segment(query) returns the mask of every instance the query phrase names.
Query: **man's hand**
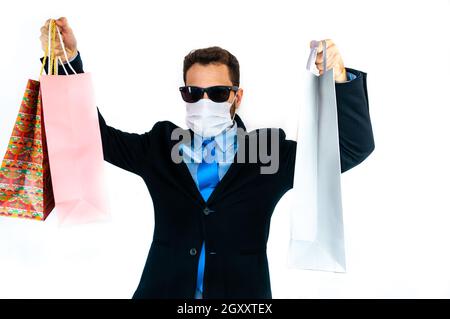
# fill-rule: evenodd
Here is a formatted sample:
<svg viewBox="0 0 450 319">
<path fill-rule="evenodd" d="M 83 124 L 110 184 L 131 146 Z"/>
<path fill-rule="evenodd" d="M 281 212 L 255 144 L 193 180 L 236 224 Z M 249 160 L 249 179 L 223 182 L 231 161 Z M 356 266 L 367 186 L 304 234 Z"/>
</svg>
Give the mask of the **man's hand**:
<svg viewBox="0 0 450 319">
<path fill-rule="evenodd" d="M 327 62 L 326 69 L 329 70 L 332 68 L 334 69 L 334 78 L 335 82 L 339 82 L 339 83 L 347 81 L 347 76 L 342 57 L 339 52 L 336 46 L 330 38 L 326 40 L 326 46 Z M 315 63 L 319 71 L 320 75 L 322 75 L 324 71 L 323 68 L 323 46 L 322 41 L 318 41 L 319 42 L 318 47 L 318 52 Z M 310 42 L 311 49 L 317 41 L 313 41 Z"/>
<path fill-rule="evenodd" d="M 69 25 L 67 20 L 64 16 L 56 20 L 56 24 L 60 30 L 61 34 L 68 56 L 69 60 L 73 58 L 77 55 L 77 44 L 76 39 L 72 30 Z M 40 37 L 42 49 L 46 51 L 48 47 L 48 38 L 49 24 L 51 19 L 48 19 L 45 23 L 43 27 L 41 27 L 41 33 Z M 62 62 L 66 62 L 65 59 L 58 35 L 56 35 L 55 55 L 61 57 Z"/>
</svg>

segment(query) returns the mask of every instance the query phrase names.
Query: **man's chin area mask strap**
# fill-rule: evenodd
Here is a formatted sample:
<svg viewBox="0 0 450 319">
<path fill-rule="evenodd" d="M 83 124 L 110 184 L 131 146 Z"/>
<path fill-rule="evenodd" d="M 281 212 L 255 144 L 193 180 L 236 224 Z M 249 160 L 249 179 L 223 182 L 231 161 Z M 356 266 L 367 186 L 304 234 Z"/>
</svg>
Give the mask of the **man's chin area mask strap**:
<svg viewBox="0 0 450 319">
<path fill-rule="evenodd" d="M 234 123 L 236 112 L 236 108 L 235 108 L 232 118 L 233 126 L 234 124 Z"/>
</svg>

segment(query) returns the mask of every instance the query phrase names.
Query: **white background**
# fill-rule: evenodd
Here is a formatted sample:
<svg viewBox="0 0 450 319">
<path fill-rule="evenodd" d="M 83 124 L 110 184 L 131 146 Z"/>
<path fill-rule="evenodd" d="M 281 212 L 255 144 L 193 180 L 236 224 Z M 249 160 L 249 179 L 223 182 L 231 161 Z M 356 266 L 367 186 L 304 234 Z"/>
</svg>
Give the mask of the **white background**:
<svg viewBox="0 0 450 319">
<path fill-rule="evenodd" d="M 343 274 L 287 269 L 286 264 L 289 230 L 289 192 L 280 202 L 273 215 L 268 250 L 273 298 L 334 297 L 450 297 L 450 181 L 449 23 L 450 1 L 280 1 L 48 1 L 9 1 L 0 12 L 0 156 L 4 154 L 28 77 L 37 80 L 42 54 L 39 41 L 40 28 L 47 18 L 67 17 L 75 32 L 86 71 L 93 73 L 97 103 L 108 124 L 125 131 L 141 133 L 150 129 L 156 121 L 168 119 L 184 127 L 184 104 L 176 88 L 182 83 L 182 60 L 191 49 L 218 45 L 235 54 L 241 64 L 241 85 L 245 92 L 240 113 L 249 129 L 268 126 L 285 128 L 289 138 L 295 138 L 295 115 L 300 104 L 301 81 L 311 39 L 331 38 L 336 42 L 347 66 L 367 72 L 370 108 L 376 146 L 374 153 L 362 164 L 342 175 L 342 184 L 348 272 Z M 113 298 L 130 298 L 138 283 L 151 241 L 153 229 L 153 207 L 148 191 L 140 178 L 105 162 L 109 198 L 112 207 L 113 222 L 59 229 L 54 211 L 44 223 L 0 217 L 0 297 Z"/>
</svg>

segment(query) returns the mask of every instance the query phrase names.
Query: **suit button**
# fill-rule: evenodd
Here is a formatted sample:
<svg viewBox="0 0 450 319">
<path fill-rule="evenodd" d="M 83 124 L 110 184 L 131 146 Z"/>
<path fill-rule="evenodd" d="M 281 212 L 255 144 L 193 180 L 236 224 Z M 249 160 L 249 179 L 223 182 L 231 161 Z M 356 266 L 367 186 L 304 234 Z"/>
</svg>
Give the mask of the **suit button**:
<svg viewBox="0 0 450 319">
<path fill-rule="evenodd" d="M 196 256 L 197 250 L 195 248 L 191 248 L 190 251 L 190 255 L 194 256 L 195 254 Z"/>
<path fill-rule="evenodd" d="M 211 209 L 210 209 L 207 207 L 206 206 L 203 210 L 203 212 L 205 215 L 209 215 L 211 213 L 215 211 Z"/>
</svg>

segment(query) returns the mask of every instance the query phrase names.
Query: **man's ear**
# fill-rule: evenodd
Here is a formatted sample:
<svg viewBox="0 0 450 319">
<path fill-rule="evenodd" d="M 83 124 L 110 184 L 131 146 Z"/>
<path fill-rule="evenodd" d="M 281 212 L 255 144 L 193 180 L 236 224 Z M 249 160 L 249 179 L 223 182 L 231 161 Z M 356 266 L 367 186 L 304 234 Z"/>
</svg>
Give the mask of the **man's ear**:
<svg viewBox="0 0 450 319">
<path fill-rule="evenodd" d="M 240 87 L 236 93 L 237 94 L 235 104 L 235 109 L 237 110 L 239 107 L 240 106 L 243 95 L 243 89 L 241 88 Z"/>
</svg>

